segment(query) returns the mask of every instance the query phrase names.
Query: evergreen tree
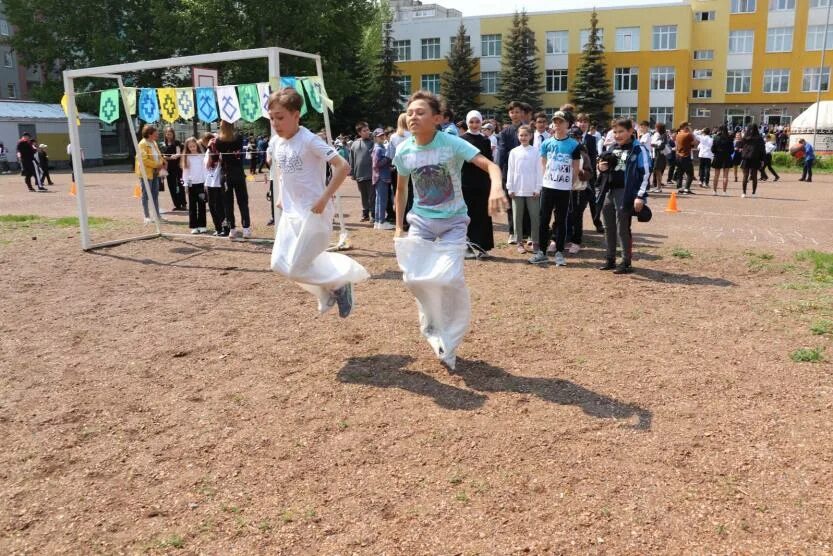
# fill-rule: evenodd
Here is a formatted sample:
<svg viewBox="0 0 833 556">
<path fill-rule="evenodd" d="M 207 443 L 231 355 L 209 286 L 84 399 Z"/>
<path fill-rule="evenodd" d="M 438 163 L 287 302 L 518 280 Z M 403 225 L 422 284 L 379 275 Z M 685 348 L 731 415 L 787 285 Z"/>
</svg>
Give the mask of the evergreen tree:
<svg viewBox="0 0 833 556">
<path fill-rule="evenodd" d="M 441 91 L 447 105 L 455 114 L 463 114 L 470 110 L 479 109 L 477 98 L 480 92 L 480 85 L 476 62 L 473 57 L 473 51 L 470 44 L 467 40 L 465 26 L 461 23 L 451 49 L 447 57 L 448 70 L 441 75 Z"/>
<path fill-rule="evenodd" d="M 610 115 L 607 109 L 613 102 L 613 96 L 604 58 L 604 49 L 599 40 L 597 25 L 598 21 L 595 8 L 591 15 L 591 23 L 588 41 L 583 47 L 582 59 L 571 88 L 571 101 L 576 107 L 578 111 L 588 114 L 591 120 L 599 124 L 606 124 L 609 119 Z"/>
<path fill-rule="evenodd" d="M 534 34 L 528 25 L 528 16 L 523 9 L 519 14 L 516 10 L 513 19 L 513 23 L 508 35 L 503 42 L 503 50 L 498 98 L 504 106 L 512 101 L 519 101 L 528 103 L 536 111 L 540 110 L 542 103 L 542 74 L 538 71 L 537 50 Z"/>
<path fill-rule="evenodd" d="M 395 123 L 402 106 L 402 89 L 398 81 L 400 73 L 395 63 L 395 53 L 393 48 L 392 21 L 389 17 L 383 21 L 381 48 L 375 67 L 374 76 L 376 80 L 376 94 L 374 98 L 375 114 L 381 124 L 388 125 Z"/>
</svg>

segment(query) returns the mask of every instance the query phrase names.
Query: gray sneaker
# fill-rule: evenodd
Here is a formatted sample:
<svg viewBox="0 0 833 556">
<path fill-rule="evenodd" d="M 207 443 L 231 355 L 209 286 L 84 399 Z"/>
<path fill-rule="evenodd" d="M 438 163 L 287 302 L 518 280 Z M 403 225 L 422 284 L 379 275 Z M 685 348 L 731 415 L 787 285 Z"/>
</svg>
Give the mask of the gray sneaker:
<svg viewBox="0 0 833 556">
<path fill-rule="evenodd" d="M 539 250 L 527 261 L 531 264 L 545 264 L 548 262 L 548 258 L 544 252 Z"/>
<path fill-rule="evenodd" d="M 353 299 L 352 284 L 349 283 L 333 292 L 339 311 L 339 316 L 342 318 L 346 318 L 351 312 L 353 305 Z"/>
<path fill-rule="evenodd" d="M 566 260 L 563 252 L 558 251 L 560 252 L 556 252 L 555 257 L 555 265 L 558 266 L 566 266 Z"/>
</svg>

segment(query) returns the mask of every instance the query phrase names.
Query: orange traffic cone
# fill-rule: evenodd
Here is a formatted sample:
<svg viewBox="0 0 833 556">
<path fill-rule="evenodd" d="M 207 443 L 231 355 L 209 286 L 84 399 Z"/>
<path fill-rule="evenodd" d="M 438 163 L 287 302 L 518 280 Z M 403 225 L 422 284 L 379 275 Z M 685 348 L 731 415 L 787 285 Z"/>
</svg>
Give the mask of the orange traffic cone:
<svg viewBox="0 0 833 556">
<path fill-rule="evenodd" d="M 677 206 L 677 199 L 676 192 L 672 190 L 668 203 L 667 208 L 664 210 L 667 212 L 680 212 Z"/>
<path fill-rule="evenodd" d="M 72 196 L 76 196 L 77 191 L 76 184 L 73 180 L 71 183 L 71 185 L 69 190 L 69 194 Z"/>
<path fill-rule="evenodd" d="M 133 196 L 138 199 L 142 197 L 142 191 L 141 186 L 137 185 L 134 186 Z"/>
</svg>

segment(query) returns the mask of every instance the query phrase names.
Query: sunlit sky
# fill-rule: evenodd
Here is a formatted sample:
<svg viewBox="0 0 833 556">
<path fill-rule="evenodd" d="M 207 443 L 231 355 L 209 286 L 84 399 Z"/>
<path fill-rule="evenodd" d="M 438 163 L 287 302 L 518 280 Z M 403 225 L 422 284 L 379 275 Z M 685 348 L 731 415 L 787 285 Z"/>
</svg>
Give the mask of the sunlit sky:
<svg viewBox="0 0 833 556">
<path fill-rule="evenodd" d="M 447 8 L 452 8 L 461 11 L 464 17 L 477 15 L 506 14 L 525 8 L 527 12 L 564 10 L 573 9 L 588 9 L 595 7 L 600 8 L 618 6 L 616 7 L 639 6 L 649 4 L 678 4 L 684 2 L 673 0 L 423 0 L 423 4 L 435 3 Z"/>
</svg>

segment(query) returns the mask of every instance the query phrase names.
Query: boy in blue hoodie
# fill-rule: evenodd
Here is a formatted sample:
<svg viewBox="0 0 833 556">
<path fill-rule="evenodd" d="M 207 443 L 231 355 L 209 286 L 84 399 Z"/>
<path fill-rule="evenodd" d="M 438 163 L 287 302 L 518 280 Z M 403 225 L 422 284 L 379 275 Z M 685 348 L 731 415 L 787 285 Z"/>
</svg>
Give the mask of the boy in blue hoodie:
<svg viewBox="0 0 833 556">
<path fill-rule="evenodd" d="M 804 151 L 803 168 L 802 177 L 798 181 L 812 182 L 812 167 L 815 160 L 814 147 L 809 143 L 807 143 L 803 138 L 798 141 L 799 146 L 803 147 Z"/>
</svg>

